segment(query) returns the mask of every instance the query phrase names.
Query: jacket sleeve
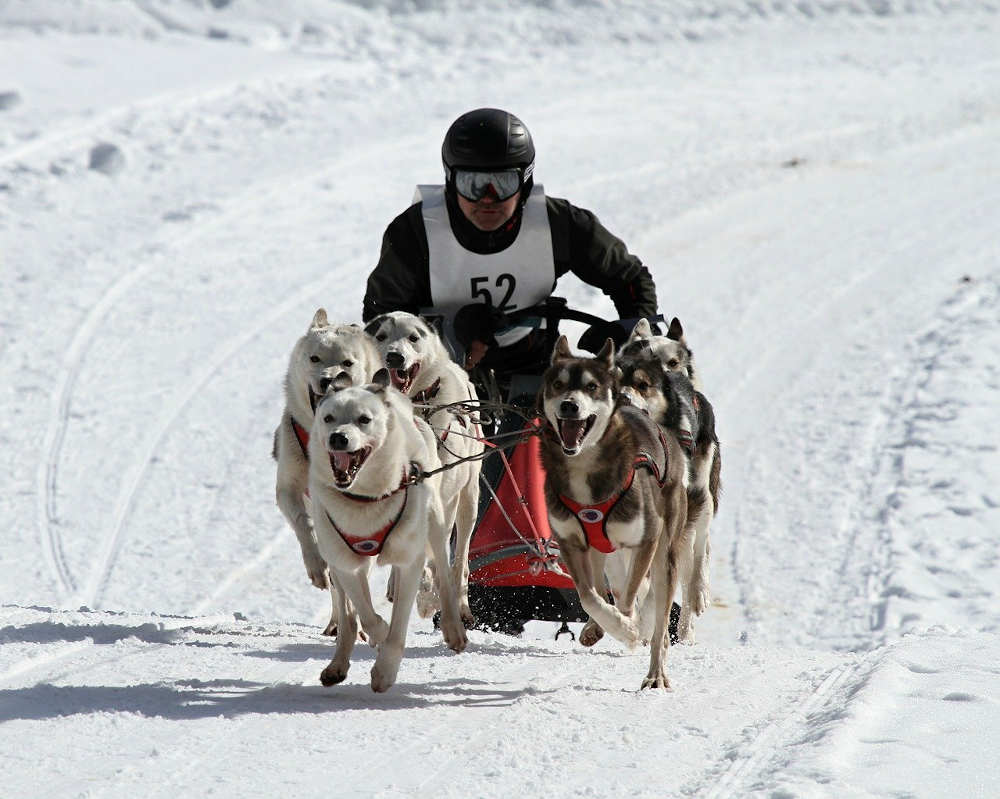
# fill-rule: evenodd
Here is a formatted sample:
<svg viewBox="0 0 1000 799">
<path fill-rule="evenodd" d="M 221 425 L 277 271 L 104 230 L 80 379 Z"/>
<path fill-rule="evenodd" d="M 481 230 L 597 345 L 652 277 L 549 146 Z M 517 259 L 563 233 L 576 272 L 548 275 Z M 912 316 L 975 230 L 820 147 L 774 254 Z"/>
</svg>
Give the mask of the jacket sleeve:
<svg viewBox="0 0 1000 799">
<path fill-rule="evenodd" d="M 624 243 L 605 228 L 593 213 L 557 198 L 548 198 L 548 208 L 553 239 L 557 278 L 567 271 L 571 271 L 587 284 L 597 287 L 611 299 L 621 319 L 657 315 L 658 307 L 655 284 L 649 271 L 638 257 L 629 253 Z"/>
<path fill-rule="evenodd" d="M 420 205 L 416 204 L 395 219 L 387 228 L 384 234 L 378 263 L 368 277 L 361 318 L 365 323 L 379 314 L 391 311 L 405 311 L 416 314 L 420 308 L 430 306 L 430 298 L 428 262 L 428 249 L 422 221 Z"/>
</svg>

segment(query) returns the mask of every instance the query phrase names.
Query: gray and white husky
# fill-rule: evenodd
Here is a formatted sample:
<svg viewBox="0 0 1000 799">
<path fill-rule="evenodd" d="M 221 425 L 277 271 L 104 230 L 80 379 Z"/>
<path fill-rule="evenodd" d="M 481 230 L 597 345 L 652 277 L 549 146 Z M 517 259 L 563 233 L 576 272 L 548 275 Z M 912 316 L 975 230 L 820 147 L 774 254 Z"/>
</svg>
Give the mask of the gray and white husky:
<svg viewBox="0 0 1000 799">
<path fill-rule="evenodd" d="M 273 454 L 277 462 L 276 485 L 276 502 L 298 539 L 307 575 L 314 587 L 331 590 L 332 614 L 324 634 L 335 635 L 339 615 L 337 593 L 329 583 L 327 568 L 318 550 L 309 507 L 308 491 L 308 444 L 316 404 L 336 379 L 340 385 L 366 383 L 380 366 L 380 359 L 373 342 L 360 326 L 352 324 L 330 324 L 325 309 L 320 308 L 315 313 L 305 334 L 298 339 L 292 351 L 284 383 L 285 405 L 280 423 L 275 432 Z"/>
<path fill-rule="evenodd" d="M 439 335 L 421 317 L 397 310 L 370 319 L 365 329 L 372 337 L 395 387 L 411 398 L 416 412 L 424 417 L 437 434 L 439 455 L 443 464 L 459 464 L 442 473 L 442 486 L 448 530 L 455 526 L 456 536 L 453 566 L 454 581 L 458 588 L 461 616 L 469 627 L 475 622 L 468 604 L 469 546 L 478 511 L 481 461 L 468 459 L 483 453 L 482 431 L 476 419 L 468 414 L 444 408 L 450 403 L 477 399 L 477 393 L 465 370 L 451 360 Z M 421 616 L 430 616 L 439 606 L 433 587 L 434 578 L 429 574 L 416 603 Z"/>
<path fill-rule="evenodd" d="M 666 336 L 654 334 L 648 321 L 644 318 L 638 321 L 626 341 L 618 351 L 618 361 L 639 357 L 644 359 L 651 357 L 657 359 L 667 371 L 683 371 L 697 391 L 703 390 L 698 372 L 695 367 L 693 353 L 687 343 L 680 320 L 675 316 L 671 321 Z"/>
<path fill-rule="evenodd" d="M 580 637 L 581 643 L 592 646 L 605 632 L 631 646 L 648 637 L 651 651 L 649 669 L 641 687 L 669 688 L 666 672 L 667 630 L 670 601 L 676 588 L 678 551 L 684 546 L 684 525 L 687 509 L 687 460 L 674 434 L 657 426 L 642 411 L 618 404 L 619 375 L 614 363 L 613 341 L 609 338 L 595 359 L 573 356 L 565 336 L 560 336 L 543 379 L 539 398 L 549 433 L 542 438 L 541 454 L 545 473 L 545 495 L 550 524 L 589 620 Z M 627 569 L 605 569 L 611 553 L 627 562 Z M 614 606 L 603 597 L 605 574 L 617 599 Z M 637 608 L 649 574 L 649 591 Z"/>
<path fill-rule="evenodd" d="M 691 542 L 691 549 L 685 551 L 679 563 L 682 594 L 681 610 L 677 632 L 678 640 L 693 643 L 695 639 L 693 620 L 707 609 L 710 599 L 709 574 L 710 547 L 709 528 L 718 510 L 721 485 L 721 448 L 715 428 L 714 409 L 703 393 L 695 390 L 684 370 L 671 371 L 647 348 L 618 362 L 622 373 L 622 398 L 646 412 L 658 423 L 674 431 L 689 457 L 690 469 L 688 488 L 687 537 Z"/>
<path fill-rule="evenodd" d="M 438 566 L 441 607 L 441 629 L 448 647 L 459 653 L 468 644 L 448 566 L 446 514 L 441 494 L 441 473 L 425 475 L 440 468 L 436 435 L 422 418 L 414 415 L 411 400 L 390 385 L 387 371 L 379 370 L 370 384 L 330 392 L 318 404 L 309 442 L 309 485 L 319 552 L 329 566 L 341 598 L 336 653 L 320 676 L 324 686 L 341 682 L 346 676 L 360 623 L 370 643 L 379 649 L 371 674 L 371 689 L 381 693 L 395 683 L 402 656 L 409 619 L 428 553 Z M 374 609 L 370 593 L 369 576 L 373 562 L 391 566 L 396 580 L 391 618 L 388 624 Z"/>
</svg>

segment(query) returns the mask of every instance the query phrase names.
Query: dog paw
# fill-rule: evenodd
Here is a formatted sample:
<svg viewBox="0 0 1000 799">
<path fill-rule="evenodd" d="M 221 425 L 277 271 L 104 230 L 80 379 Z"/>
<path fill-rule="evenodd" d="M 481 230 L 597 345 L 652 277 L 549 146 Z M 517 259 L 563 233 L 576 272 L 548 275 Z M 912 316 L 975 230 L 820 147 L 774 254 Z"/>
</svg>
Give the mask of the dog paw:
<svg viewBox="0 0 1000 799">
<path fill-rule="evenodd" d="M 426 591 L 422 585 L 416 597 L 416 604 L 418 615 L 422 618 L 430 618 L 441 609 L 440 597 L 437 592 L 432 589 Z"/>
<path fill-rule="evenodd" d="M 643 681 L 641 685 L 641 690 L 649 688 L 667 690 L 671 690 L 670 684 L 665 672 L 662 668 L 658 670 L 652 670 Z"/>
<path fill-rule="evenodd" d="M 430 618 L 441 609 L 441 602 L 433 572 L 430 568 L 425 566 L 421 579 L 416 600 L 417 614 L 422 618 Z"/>
<path fill-rule="evenodd" d="M 461 624 L 449 625 L 442 624 L 442 632 L 446 645 L 453 651 L 457 653 L 463 652 L 467 646 L 468 641 L 465 627 Z"/>
<path fill-rule="evenodd" d="M 689 592 L 692 613 L 696 616 L 700 616 L 706 611 L 710 604 L 711 600 L 710 591 L 707 581 L 699 581 L 693 582 Z"/>
<path fill-rule="evenodd" d="M 391 677 L 384 675 L 377 665 L 371 669 L 371 687 L 374 692 L 378 693 L 382 693 L 388 690 L 395 682 L 395 674 Z"/>
<path fill-rule="evenodd" d="M 696 643 L 696 639 L 692 612 L 685 607 L 681 611 L 678 621 L 676 639 L 678 643 L 692 645 Z"/>
<path fill-rule="evenodd" d="M 460 610 L 460 617 L 463 624 L 466 629 L 473 629 L 478 621 L 467 604 L 463 604 Z"/>
<path fill-rule="evenodd" d="M 376 647 L 383 643 L 387 638 L 389 631 L 389 625 L 378 615 L 375 623 L 372 628 L 364 627 L 361 631 L 360 635 L 367 638 L 368 642 L 371 646 Z"/>
<path fill-rule="evenodd" d="M 639 628 L 631 618 L 623 617 L 621 633 L 621 641 L 627 645 L 630 649 L 636 647 L 641 644 L 642 638 Z"/>
<path fill-rule="evenodd" d="M 320 681 L 322 685 L 328 687 L 342 682 L 347 677 L 348 667 L 343 667 L 338 664 L 331 663 L 321 672 Z"/>
<path fill-rule="evenodd" d="M 306 571 L 310 581 L 315 588 L 323 590 L 329 590 L 330 586 L 328 571 L 325 563 L 321 559 L 319 563 L 311 566 L 309 562 L 306 562 Z"/>
<path fill-rule="evenodd" d="M 582 629 L 579 636 L 579 641 L 581 645 L 588 647 L 592 646 L 598 642 L 604 635 L 604 631 L 594 620 L 589 620 Z"/>
<path fill-rule="evenodd" d="M 387 691 L 396 681 L 399 666 L 402 656 L 402 647 L 391 646 L 387 644 L 381 647 L 375 662 L 371 670 L 371 687 L 374 692 L 379 693 Z"/>
</svg>

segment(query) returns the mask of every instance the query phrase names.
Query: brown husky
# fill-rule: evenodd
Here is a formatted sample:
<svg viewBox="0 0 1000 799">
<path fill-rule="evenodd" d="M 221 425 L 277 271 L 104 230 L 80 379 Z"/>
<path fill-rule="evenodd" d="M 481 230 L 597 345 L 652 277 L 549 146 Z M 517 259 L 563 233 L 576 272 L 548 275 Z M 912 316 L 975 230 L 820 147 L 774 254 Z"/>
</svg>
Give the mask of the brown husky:
<svg viewBox="0 0 1000 799">
<path fill-rule="evenodd" d="M 670 599 L 676 590 L 678 553 L 683 549 L 687 501 L 687 460 L 674 433 L 656 426 L 643 412 L 617 404 L 619 385 L 611 338 L 595 358 L 575 357 L 563 335 L 556 344 L 550 367 L 543 377 L 539 401 L 550 429 L 542 444 L 542 461 L 546 472 L 545 495 L 552 530 L 559 543 L 562 557 L 576 585 L 582 605 L 590 617 L 580 641 L 591 646 L 606 632 L 630 646 L 639 642 L 650 627 L 651 664 L 641 687 L 669 688 L 665 664 L 669 640 L 666 635 Z M 610 555 L 626 560 L 626 569 L 605 569 Z M 603 597 L 606 573 L 618 606 L 612 605 Z M 647 573 L 651 578 L 651 589 L 636 612 Z"/>
</svg>

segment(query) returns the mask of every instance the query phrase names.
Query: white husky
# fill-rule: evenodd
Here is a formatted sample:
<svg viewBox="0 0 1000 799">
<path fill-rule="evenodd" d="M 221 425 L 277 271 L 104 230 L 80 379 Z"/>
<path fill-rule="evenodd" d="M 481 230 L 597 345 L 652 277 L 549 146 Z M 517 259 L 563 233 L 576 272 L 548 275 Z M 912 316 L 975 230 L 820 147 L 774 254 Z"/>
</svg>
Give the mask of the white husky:
<svg viewBox="0 0 1000 799">
<path fill-rule="evenodd" d="M 326 566 L 318 550 L 308 505 L 308 442 L 316 404 L 336 379 L 353 384 L 364 384 L 380 366 L 380 359 L 372 341 L 360 326 L 348 324 L 330 324 L 325 309 L 320 308 L 316 312 L 305 334 L 299 338 L 292 351 L 284 384 L 285 404 L 280 424 L 275 432 L 273 455 L 277 461 L 276 494 L 277 504 L 295 533 L 299 542 L 307 575 L 314 586 L 324 590 L 330 587 L 333 610 L 324 634 L 335 635 L 339 612 L 337 593 L 329 584 Z"/>
<path fill-rule="evenodd" d="M 482 432 L 477 420 L 462 412 L 437 409 L 450 403 L 476 399 L 476 391 L 466 372 L 451 360 L 438 334 L 420 317 L 404 312 L 391 312 L 373 318 L 364 328 L 373 338 L 395 387 L 410 397 L 417 412 L 422 414 L 437 434 L 439 454 L 443 464 L 452 464 L 483 453 Z M 458 588 L 461 616 L 470 627 L 474 621 L 468 602 L 469 546 L 478 511 L 481 462 L 473 459 L 450 469 L 442 474 L 442 486 L 448 531 L 454 525 L 457 532 L 453 567 L 454 581 Z M 418 608 L 422 616 L 428 616 L 436 609 L 437 601 L 426 584 L 418 600 Z"/>
<path fill-rule="evenodd" d="M 408 622 L 428 552 L 438 565 L 441 603 L 441 629 L 447 645 L 456 652 L 464 651 L 467 641 L 447 563 L 447 529 L 440 491 L 440 474 L 426 474 L 440 468 L 436 437 L 426 422 L 414 413 L 410 400 L 389 385 L 388 373 L 381 369 L 367 386 L 345 388 L 326 395 L 318 405 L 309 446 L 309 487 L 314 509 L 314 523 L 320 553 L 329 565 L 338 589 L 343 592 L 335 656 L 319 677 L 325 686 L 340 682 L 346 677 L 357 632 L 358 617 L 370 643 L 379 648 L 371 674 L 371 688 L 380 693 L 395 683 L 402 656 Z M 368 577 L 377 556 L 378 563 L 392 565 L 396 582 L 390 623 L 386 623 L 372 605 Z"/>
</svg>

